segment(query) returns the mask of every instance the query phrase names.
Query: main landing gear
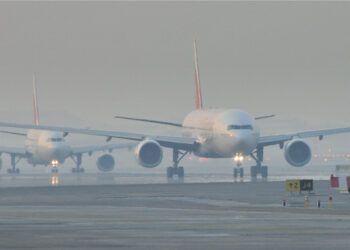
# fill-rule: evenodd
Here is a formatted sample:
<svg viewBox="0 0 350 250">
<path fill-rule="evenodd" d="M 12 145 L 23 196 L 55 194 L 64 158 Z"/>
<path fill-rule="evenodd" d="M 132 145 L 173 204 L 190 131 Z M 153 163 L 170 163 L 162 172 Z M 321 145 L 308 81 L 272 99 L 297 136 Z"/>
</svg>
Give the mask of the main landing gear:
<svg viewBox="0 0 350 250">
<path fill-rule="evenodd" d="M 256 162 L 256 166 L 251 166 L 251 176 L 252 180 L 256 180 L 258 175 L 259 174 L 261 174 L 262 178 L 262 179 L 266 181 L 268 176 L 268 167 L 266 166 L 262 166 L 263 158 L 263 147 L 258 147 L 256 151 L 256 152 L 252 153 L 251 155 L 252 157 Z M 257 155 L 255 157 L 254 153 Z"/>
<path fill-rule="evenodd" d="M 7 169 L 7 173 L 10 174 L 18 174 L 20 173 L 20 169 L 18 168 L 16 168 L 16 164 L 21 160 L 20 156 L 16 161 L 16 155 L 14 154 L 9 155 L 11 156 L 11 168 Z"/>
<path fill-rule="evenodd" d="M 173 166 L 169 166 L 167 169 L 167 178 L 169 179 L 173 178 L 173 175 L 178 175 L 179 180 L 184 178 L 184 169 L 182 166 L 178 166 L 179 163 L 184 157 L 188 152 L 182 152 L 175 148 L 173 150 Z"/>
<path fill-rule="evenodd" d="M 85 169 L 80 167 L 82 163 L 82 154 L 77 154 L 76 156 L 76 160 L 74 157 L 71 157 L 72 159 L 76 164 L 76 168 L 72 168 L 72 173 L 84 173 L 85 170 L 83 170 Z"/>
</svg>

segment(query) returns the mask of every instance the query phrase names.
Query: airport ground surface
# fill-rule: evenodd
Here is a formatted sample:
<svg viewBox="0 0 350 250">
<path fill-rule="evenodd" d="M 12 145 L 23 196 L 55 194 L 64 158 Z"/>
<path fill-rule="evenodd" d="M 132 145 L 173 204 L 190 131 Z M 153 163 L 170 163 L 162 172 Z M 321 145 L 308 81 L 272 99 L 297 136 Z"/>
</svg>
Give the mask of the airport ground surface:
<svg viewBox="0 0 350 250">
<path fill-rule="evenodd" d="M 310 196 L 310 208 L 304 208 L 304 195 L 291 195 L 285 191 L 285 183 L 281 181 L 265 182 L 255 182 L 187 183 L 159 184 L 76 185 L 72 186 L 4 187 L 0 188 L 0 249 L 16 248 L 37 249 L 112 249 L 120 248 L 137 249 L 301 249 L 349 249 L 350 239 L 350 196 L 330 189 L 328 181 L 315 181 L 315 193 Z M 26 184 L 30 176 L 15 176 L 17 186 L 22 181 Z M 328 208 L 328 195 L 332 195 L 334 200 L 332 208 Z M 282 207 L 282 199 L 287 199 L 287 208 Z M 321 208 L 316 208 L 317 200 L 321 200 Z M 1 181 L 9 181 L 4 176 Z"/>
</svg>

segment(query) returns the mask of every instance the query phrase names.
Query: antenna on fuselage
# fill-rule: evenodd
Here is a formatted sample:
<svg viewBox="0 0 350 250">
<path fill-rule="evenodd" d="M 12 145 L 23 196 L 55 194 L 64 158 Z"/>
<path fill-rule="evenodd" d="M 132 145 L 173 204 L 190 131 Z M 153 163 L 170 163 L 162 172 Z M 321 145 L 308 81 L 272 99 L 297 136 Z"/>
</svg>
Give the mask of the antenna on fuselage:
<svg viewBox="0 0 350 250">
<path fill-rule="evenodd" d="M 33 90 L 33 99 L 34 115 L 34 123 L 35 125 L 39 125 L 39 118 L 38 105 L 37 98 L 35 81 L 36 81 L 35 77 L 35 73 L 32 74 Z"/>
<path fill-rule="evenodd" d="M 198 60 L 197 55 L 197 51 L 196 40 L 194 40 L 194 60 L 195 74 L 196 92 L 196 109 L 201 109 L 203 108 L 202 99 L 200 83 L 199 77 Z"/>
</svg>

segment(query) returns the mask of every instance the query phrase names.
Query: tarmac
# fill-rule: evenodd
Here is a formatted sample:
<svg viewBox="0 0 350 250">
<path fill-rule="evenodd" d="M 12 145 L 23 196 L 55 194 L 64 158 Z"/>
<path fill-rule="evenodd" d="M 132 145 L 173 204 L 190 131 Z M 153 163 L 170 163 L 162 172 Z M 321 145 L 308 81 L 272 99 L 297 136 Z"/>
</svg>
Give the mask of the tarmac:
<svg viewBox="0 0 350 250">
<path fill-rule="evenodd" d="M 329 181 L 314 181 L 314 193 L 308 195 L 310 200 L 310 208 L 304 208 L 304 194 L 293 194 L 286 192 L 284 181 L 269 182 L 182 183 L 160 184 L 78 185 L 74 186 L 0 187 L 0 249 L 178 249 L 294 249 L 298 248 L 309 249 L 349 249 L 350 239 L 350 196 L 329 188 Z M 328 206 L 328 196 L 333 196 L 332 206 Z M 282 207 L 282 199 L 287 201 L 286 207 Z M 317 207 L 317 200 L 321 200 L 321 208 Z M 23 177 L 16 177 L 18 181 Z"/>
</svg>

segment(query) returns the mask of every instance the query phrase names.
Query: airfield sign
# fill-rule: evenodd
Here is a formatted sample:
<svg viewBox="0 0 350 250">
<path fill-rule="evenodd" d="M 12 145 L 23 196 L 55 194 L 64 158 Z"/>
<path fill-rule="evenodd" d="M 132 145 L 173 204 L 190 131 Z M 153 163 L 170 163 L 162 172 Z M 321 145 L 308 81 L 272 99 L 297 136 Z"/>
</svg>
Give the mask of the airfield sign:
<svg viewBox="0 0 350 250">
<path fill-rule="evenodd" d="M 299 192 L 306 191 L 310 192 L 313 191 L 313 180 L 311 179 L 293 179 L 289 180 L 286 180 L 286 190 L 289 192 Z"/>
</svg>

